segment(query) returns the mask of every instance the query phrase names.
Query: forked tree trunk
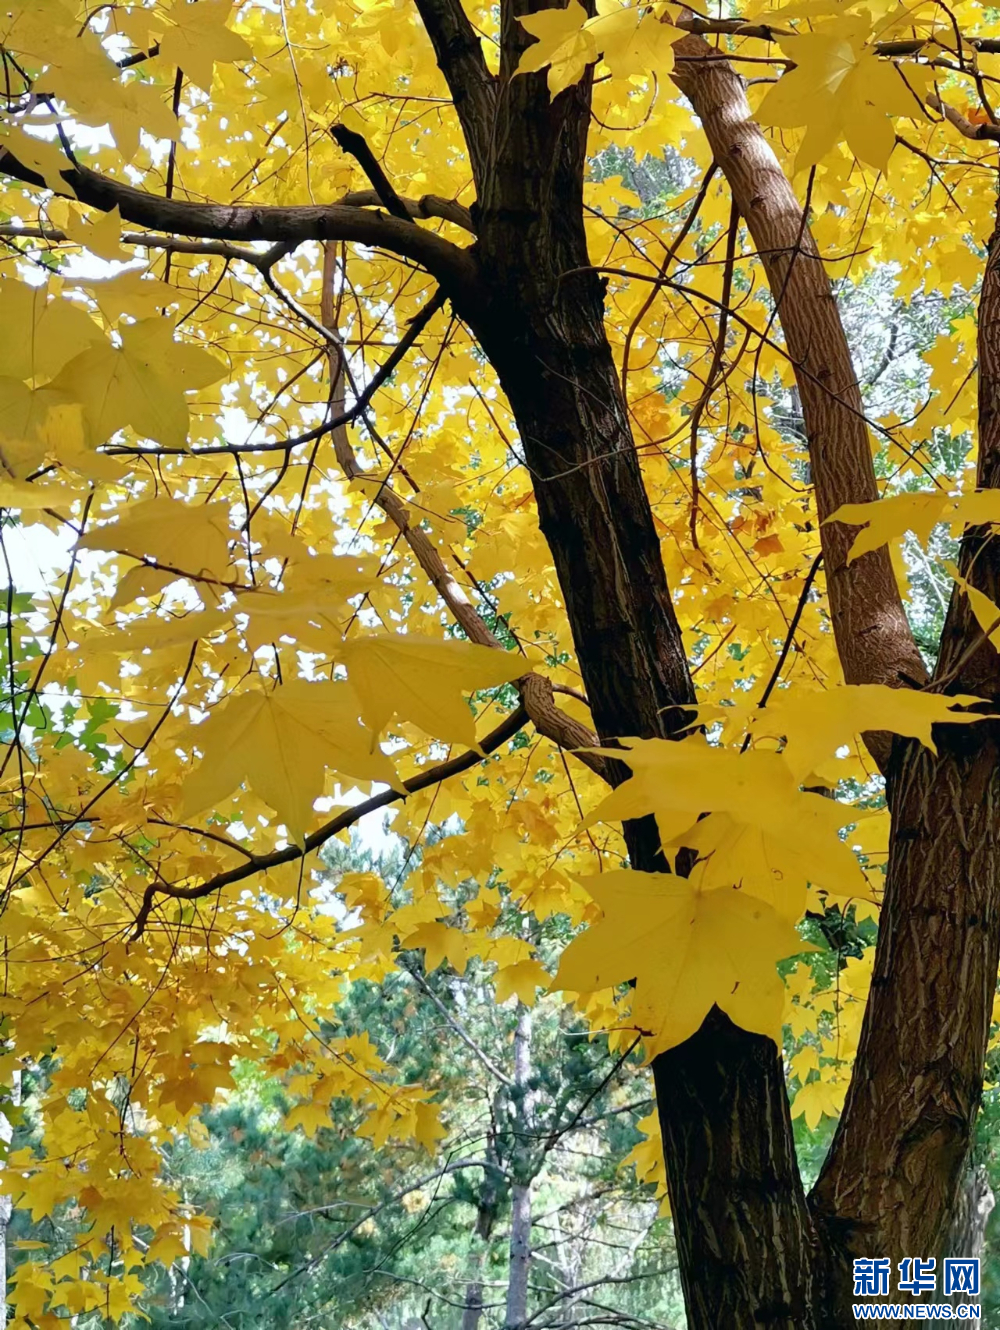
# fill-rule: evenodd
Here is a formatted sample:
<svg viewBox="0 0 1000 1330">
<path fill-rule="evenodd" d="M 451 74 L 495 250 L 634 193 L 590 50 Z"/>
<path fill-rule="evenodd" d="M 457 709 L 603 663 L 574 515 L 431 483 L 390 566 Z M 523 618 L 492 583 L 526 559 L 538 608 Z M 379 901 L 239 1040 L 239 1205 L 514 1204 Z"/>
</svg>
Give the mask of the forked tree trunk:
<svg viewBox="0 0 1000 1330">
<path fill-rule="evenodd" d="M 687 721 L 694 691 L 666 580 L 652 515 L 604 323 L 603 286 L 588 267 L 582 200 L 589 88 L 585 83 L 549 103 L 542 74 L 505 82 L 501 71 L 495 140 L 504 147 L 487 177 L 477 210 L 482 302 L 460 309 L 495 368 L 515 416 L 524 460 L 532 478 L 542 528 L 551 549 L 595 726 L 604 740 L 628 735 L 673 737 Z M 781 1062 L 773 1044 L 737 1029 L 717 1013 L 698 1035 L 656 1062 L 660 1107 L 692 1330 L 767 1323 L 785 1330 L 811 1330 L 811 1233 L 794 1154 Z M 624 826 L 631 864 L 646 871 L 665 868 L 652 818 Z M 621 765 L 611 778 L 628 776 Z M 775 1263 L 775 1243 L 785 1255 Z"/>
<path fill-rule="evenodd" d="M 656 1059 L 654 1070 L 690 1330 L 767 1326 L 803 1330 L 851 1325 L 849 1262 L 855 1251 L 894 1257 L 940 1250 L 968 1153 L 996 966 L 993 846 L 1000 821 L 993 792 L 996 762 L 989 731 L 960 728 L 943 741 L 940 760 L 898 744 L 889 789 L 897 824 L 875 988 L 855 1085 L 836 1148 L 817 1193 L 814 1223 L 796 1167 L 781 1060 L 773 1043 L 738 1030 L 716 1009 L 694 1038 Z M 530 77 L 499 85 L 498 140 L 512 152 L 494 160 L 480 199 L 478 256 L 487 300 L 464 313 L 494 365 L 512 407 L 559 580 L 595 724 L 602 737 L 676 734 L 693 693 L 628 421 L 604 328 L 602 292 L 589 267 L 579 203 L 586 122 L 573 109 L 589 92 L 584 83 L 542 110 Z M 740 79 L 715 61 L 677 79 L 686 90 L 697 85 L 702 119 L 767 269 L 798 378 L 821 517 L 840 504 L 877 497 L 868 435 L 843 327 L 802 210 L 747 109 Z M 924 677 L 885 550 L 847 567 L 848 531 L 824 527 L 833 621 L 846 674 L 854 682 L 913 683 Z M 662 868 L 655 829 L 647 822 L 624 827 L 633 867 Z M 891 745 L 874 735 L 870 746 L 886 766 Z M 964 651 L 969 623 L 953 630 Z"/>
</svg>

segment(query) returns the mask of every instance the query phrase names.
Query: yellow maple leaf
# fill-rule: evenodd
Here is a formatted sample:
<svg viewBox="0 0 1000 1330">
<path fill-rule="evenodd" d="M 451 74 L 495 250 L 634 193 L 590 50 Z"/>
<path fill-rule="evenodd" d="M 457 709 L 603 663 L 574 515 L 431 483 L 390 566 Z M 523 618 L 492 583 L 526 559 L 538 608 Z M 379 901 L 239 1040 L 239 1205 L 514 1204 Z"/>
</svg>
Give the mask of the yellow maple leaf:
<svg viewBox="0 0 1000 1330">
<path fill-rule="evenodd" d="M 618 787 L 585 819 L 584 828 L 599 820 L 619 820 L 655 813 L 664 845 L 689 845 L 719 858 L 711 868 L 711 883 L 737 885 L 745 878 L 748 891 L 788 871 L 837 893 L 863 897 L 871 895 L 867 883 L 850 849 L 839 840 L 838 829 L 857 818 L 856 809 L 799 789 L 800 779 L 781 753 L 755 749 L 744 753 L 708 745 L 699 735 L 681 742 L 630 739 L 616 755 L 633 769 L 633 777 Z M 772 897 L 773 887 L 763 897 L 782 909 L 790 907 L 791 896 Z M 702 825 L 705 813 L 729 817 Z"/>
<path fill-rule="evenodd" d="M 819 1070 L 819 1052 L 813 1044 L 806 1044 L 790 1060 L 790 1067 L 793 1075 L 804 1084 L 810 1070 Z"/>
<path fill-rule="evenodd" d="M 54 387 L 82 405 L 94 445 L 104 442 L 119 429 L 129 425 L 139 434 L 169 447 L 184 447 L 189 427 L 189 411 L 184 392 L 206 387 L 226 375 L 226 366 L 203 349 L 174 340 L 172 322 L 162 318 L 150 318 L 124 327 L 119 348 L 109 344 L 84 350 L 67 364 L 53 382 Z"/>
<path fill-rule="evenodd" d="M 550 982 L 550 976 L 538 960 L 528 958 L 520 960 L 511 965 L 498 969 L 494 982 L 496 1003 L 501 1004 L 515 995 L 521 1003 L 529 1007 L 535 1004 L 537 988 L 547 988 Z"/>
<path fill-rule="evenodd" d="M 177 579 L 178 575 L 174 572 L 145 564 L 139 564 L 130 569 L 119 582 L 108 607 L 112 610 L 128 605 L 138 599 L 148 599 L 157 594 Z"/>
<path fill-rule="evenodd" d="M 71 170 L 73 166 L 57 144 L 28 133 L 17 125 L 8 123 L 0 126 L 0 152 L 7 151 L 43 178 L 47 188 L 58 194 L 67 194 L 68 188 L 62 172 Z"/>
<path fill-rule="evenodd" d="M 949 563 L 948 569 L 960 590 L 968 597 L 973 614 L 986 637 L 995 648 L 1000 652 L 1000 608 L 989 597 L 963 578 L 955 566 Z M 957 698 L 949 698 L 948 701 L 961 701 Z M 965 719 L 974 719 L 986 717 L 968 717 Z"/>
<path fill-rule="evenodd" d="M 229 563 L 229 542 L 232 535 L 229 506 L 221 503 L 191 504 L 162 495 L 146 502 L 126 507 L 117 521 L 91 529 L 81 539 L 79 548 L 116 551 L 137 558 L 149 557 L 182 575 L 224 577 Z"/>
<path fill-rule="evenodd" d="M 175 0 L 167 15 L 170 21 L 159 42 L 160 54 L 168 63 L 178 66 L 191 81 L 207 93 L 211 92 L 215 62 L 226 63 L 253 59 L 253 53 L 245 39 L 225 26 L 232 7 L 231 0 L 201 0 L 196 4 L 183 0 Z"/>
<path fill-rule="evenodd" d="M 851 849 L 839 839 L 838 831 L 846 816 L 832 800 L 822 800 L 808 807 L 808 815 L 803 819 L 800 808 L 782 829 L 782 835 L 736 820 L 725 813 L 712 813 L 675 837 L 670 846 L 696 851 L 700 859 L 691 876 L 702 890 L 735 886 L 767 903 L 792 924 L 800 919 L 805 908 L 809 881 L 834 895 L 873 900 L 872 890 Z"/>
<path fill-rule="evenodd" d="M 439 921 L 422 922 L 413 932 L 401 938 L 401 945 L 407 949 L 420 948 L 425 952 L 425 969 L 429 974 L 446 960 L 458 974 L 464 974 L 470 954 L 469 940 L 464 933 Z"/>
<path fill-rule="evenodd" d="M 849 525 L 865 525 L 865 529 L 856 536 L 848 556 L 849 563 L 911 530 L 925 543 L 937 523 L 943 520 L 950 499 L 944 491 L 934 490 L 929 492 L 903 493 L 867 503 L 843 504 L 824 522 L 842 522 Z"/>
<path fill-rule="evenodd" d="M 665 1164 L 658 1113 L 655 1107 L 651 1112 L 636 1122 L 637 1130 L 643 1134 L 643 1139 L 622 1159 L 621 1169 L 632 1166 L 639 1181 L 655 1187 L 660 1206 L 659 1213 L 662 1218 L 670 1215 Z"/>
<path fill-rule="evenodd" d="M 781 48 L 797 66 L 785 73 L 761 104 L 756 117 L 761 125 L 785 128 L 805 127 L 805 134 L 794 164 L 796 171 L 814 165 L 844 140 L 859 160 L 884 171 L 895 143 L 894 116 L 925 117 L 921 103 L 893 64 L 880 58 L 871 44 L 872 24 L 867 12 L 817 24 L 814 31 L 780 39 Z M 920 66 L 913 64 L 906 69 L 911 82 L 924 76 Z"/>
<path fill-rule="evenodd" d="M 419 1103 L 414 1106 L 412 1136 L 425 1150 L 429 1154 L 435 1154 L 438 1142 L 446 1136 L 447 1132 L 440 1119 L 440 1106 L 429 1103 Z"/>
<path fill-rule="evenodd" d="M 815 1131 L 823 1116 L 838 1117 L 843 1107 L 848 1082 L 828 1081 L 817 1077 L 803 1084 L 792 1101 L 791 1114 L 793 1118 L 803 1116 L 810 1129 Z"/>
<path fill-rule="evenodd" d="M 330 1111 L 328 1103 L 318 1102 L 306 1102 L 297 1105 L 288 1112 L 283 1120 L 283 1125 L 286 1130 L 292 1131 L 299 1127 L 307 1137 L 311 1139 L 315 1136 L 317 1129 L 330 1126 Z"/>
<path fill-rule="evenodd" d="M 588 16 L 583 6 L 576 0 L 570 0 L 566 8 L 546 9 L 533 14 L 520 16 L 518 21 L 538 41 L 522 54 L 516 74 L 537 72 L 548 66 L 547 82 L 550 94 L 554 97 L 581 78 L 587 65 L 597 60 L 598 50 L 593 34 L 586 28 Z"/>
<path fill-rule="evenodd" d="M 983 700 L 969 695 L 942 695 L 878 684 L 840 685 L 821 692 L 798 688 L 779 695 L 755 717 L 755 732 L 784 736 L 785 742 L 782 755 L 798 779 L 804 779 L 824 760 L 864 731 L 885 730 L 917 739 L 934 753 L 933 725 L 969 723 L 984 719 L 983 715 L 955 712 L 954 707 L 971 705 Z M 993 625 L 1000 616 L 1000 611 L 994 607 Z"/>
<path fill-rule="evenodd" d="M 180 820 L 214 806 L 245 781 L 273 809 L 300 845 L 312 818 L 312 804 L 322 792 L 324 770 L 328 767 L 357 780 L 382 782 L 399 787 L 393 765 L 376 744 L 375 737 L 358 722 L 359 703 L 353 690 L 345 683 L 314 683 L 295 679 L 268 691 L 257 689 L 240 694 L 214 711 L 207 722 L 192 731 L 192 740 L 201 748 L 204 760 L 185 784 Z"/>
<path fill-rule="evenodd" d="M 158 1260 L 166 1269 L 177 1260 L 189 1254 L 184 1237 L 183 1227 L 175 1222 L 169 1221 L 157 1229 L 146 1253 L 147 1264 Z"/>
<path fill-rule="evenodd" d="M 617 0 L 598 0 L 596 16 L 587 20 L 583 30 L 593 37 L 595 45 L 613 77 L 625 78 L 637 75 L 666 74 L 673 68 L 674 58 L 673 44 L 680 34 L 670 23 L 664 5 L 656 5 L 651 9 L 645 6 L 620 4 Z"/>
<path fill-rule="evenodd" d="M 134 256 L 120 247 L 121 221 L 119 211 L 116 207 L 107 213 L 99 213 L 86 222 L 74 208 L 68 208 L 63 230 L 69 239 L 99 257 L 107 261 L 129 262 Z"/>
<path fill-rule="evenodd" d="M 133 1273 L 126 1273 L 120 1276 L 108 1280 L 102 1290 L 104 1303 L 108 1316 L 113 1320 L 117 1321 L 131 1313 L 135 1313 L 138 1305 L 137 1301 L 145 1292 L 145 1287 L 139 1276 Z"/>
<path fill-rule="evenodd" d="M 365 724 L 379 734 L 393 716 L 410 721 L 435 739 L 476 748 L 475 720 L 462 694 L 513 681 L 528 672 L 525 660 L 518 655 L 468 642 L 434 639 L 412 634 L 393 634 L 347 641 L 336 648 L 336 657 L 347 666 L 349 677 L 360 699 Z"/>
<path fill-rule="evenodd" d="M 848 558 L 849 562 L 911 530 L 925 544 L 936 524 L 946 521 L 950 523 L 953 535 L 958 536 L 966 525 L 1000 525 L 1000 490 L 986 489 L 952 497 L 940 490 L 904 493 L 867 503 L 841 505 L 826 521 L 840 521 L 850 525 L 867 524 L 854 540 Z"/>
<path fill-rule="evenodd" d="M 122 628 L 117 627 L 109 631 L 96 630 L 85 634 L 79 648 L 80 654 L 91 657 L 102 655 L 122 655 L 147 651 L 156 651 L 191 643 L 198 639 L 212 635 L 230 623 L 232 615 L 226 611 L 211 610 L 201 613 L 187 613 L 176 615 L 152 615 Z"/>
<path fill-rule="evenodd" d="M 19 482 L 0 482 L 0 507 L 29 511 L 52 507 L 60 508 L 72 503 L 82 497 L 87 491 L 67 485 Z"/>
<path fill-rule="evenodd" d="M 676 1045 L 696 1032 L 714 1004 L 718 1006 L 740 1027 L 779 1040 L 785 990 L 775 967 L 778 960 L 815 949 L 804 943 L 793 927 L 766 903 L 735 889 L 699 892 L 689 880 L 671 875 L 619 870 L 584 879 L 583 885 L 602 908 L 603 918 L 572 941 L 563 955 L 552 988 L 585 993 L 635 980 L 632 1013 L 637 1026 L 647 1037 L 651 1056 Z"/>
<path fill-rule="evenodd" d="M 960 535 L 964 526 L 989 525 L 1000 524 L 1000 491 L 993 488 L 968 492 L 954 499 L 950 505 L 951 511 L 945 518 L 951 522 L 953 535 Z"/>
<path fill-rule="evenodd" d="M 46 287 L 35 287 L 5 277 L 0 282 L 0 362 L 4 375 L 14 379 L 49 378 L 57 374 L 64 364 L 89 344 L 99 345 L 106 341 L 101 328 L 81 307 L 65 299 L 46 300 Z"/>
</svg>

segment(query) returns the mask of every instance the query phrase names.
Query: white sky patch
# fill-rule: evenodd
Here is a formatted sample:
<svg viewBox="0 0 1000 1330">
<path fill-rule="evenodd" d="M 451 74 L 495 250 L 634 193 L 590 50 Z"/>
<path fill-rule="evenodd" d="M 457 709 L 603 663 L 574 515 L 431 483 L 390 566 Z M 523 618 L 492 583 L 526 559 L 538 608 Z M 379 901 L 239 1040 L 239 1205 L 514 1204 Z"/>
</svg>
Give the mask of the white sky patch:
<svg viewBox="0 0 1000 1330">
<path fill-rule="evenodd" d="M 38 522 L 28 526 L 13 526 L 4 528 L 3 539 L 15 591 L 39 594 L 52 586 L 65 571 L 68 565 L 75 536 L 70 527 L 63 525 L 55 532 Z M 0 568 L 0 578 L 6 583 L 6 564 Z"/>
<path fill-rule="evenodd" d="M 397 809 L 391 805 L 375 810 L 364 816 L 352 827 L 352 831 L 365 849 L 376 855 L 386 852 L 397 839 L 385 826 L 387 815 L 391 818 Z M 327 813 L 336 808 L 352 807 L 370 797 L 357 787 L 343 787 L 338 785 L 333 796 L 325 796 L 315 800 L 314 807 L 318 812 Z M 371 785 L 371 794 L 379 794 L 389 787 L 376 782 Z"/>
</svg>

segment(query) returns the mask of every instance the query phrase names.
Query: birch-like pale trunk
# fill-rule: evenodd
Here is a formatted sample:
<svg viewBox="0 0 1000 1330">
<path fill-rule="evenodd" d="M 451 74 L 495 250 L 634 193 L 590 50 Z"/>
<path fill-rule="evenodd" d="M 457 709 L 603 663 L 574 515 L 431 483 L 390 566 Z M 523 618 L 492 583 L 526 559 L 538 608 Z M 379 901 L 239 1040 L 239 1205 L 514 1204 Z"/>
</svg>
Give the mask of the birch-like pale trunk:
<svg viewBox="0 0 1000 1330">
<path fill-rule="evenodd" d="M 515 1180 L 511 1188 L 512 1211 L 509 1250 L 508 1286 L 504 1330 L 521 1330 L 527 1321 L 528 1289 L 532 1251 L 531 1235 L 532 1219 L 531 1172 L 523 1167 L 522 1160 L 532 1153 L 530 1137 L 533 1118 L 532 1096 L 530 1092 L 532 1021 L 530 1008 L 520 1005 L 514 1039 L 514 1084 L 512 1096 L 512 1127 L 516 1137 L 513 1155 Z"/>
<path fill-rule="evenodd" d="M 0 1263 L 3 1273 L 3 1297 L 0 1301 L 0 1330 L 4 1330 L 7 1323 L 7 1234 L 13 1211 L 13 1204 L 10 1196 L 3 1193 L 0 1197 Z M 10 1119 L 0 1110 L 0 1141 L 5 1149 L 10 1145 L 13 1133 L 13 1125 Z M 11 1089 L 11 1102 L 16 1109 L 21 1103 L 21 1071 L 14 1071 Z M 0 1169 L 4 1166 L 0 1160 Z"/>
</svg>

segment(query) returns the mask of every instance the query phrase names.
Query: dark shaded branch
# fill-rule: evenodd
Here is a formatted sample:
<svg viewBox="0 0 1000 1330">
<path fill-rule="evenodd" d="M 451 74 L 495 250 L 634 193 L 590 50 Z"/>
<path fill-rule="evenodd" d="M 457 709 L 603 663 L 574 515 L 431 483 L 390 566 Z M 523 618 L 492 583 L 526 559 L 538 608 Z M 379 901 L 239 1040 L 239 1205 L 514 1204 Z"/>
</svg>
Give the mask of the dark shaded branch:
<svg viewBox="0 0 1000 1330">
<path fill-rule="evenodd" d="M 794 30 L 761 23 L 751 23 L 736 19 L 711 19 L 697 14 L 674 21 L 674 26 L 688 33 L 699 35 L 726 35 L 775 42 L 782 38 L 801 35 Z M 919 54 L 925 46 L 940 47 L 941 42 L 939 34 L 935 37 L 890 40 L 874 43 L 874 50 L 880 55 L 886 57 L 901 57 Z M 1000 39 L 969 37 L 962 34 L 962 40 L 979 53 L 1000 53 Z"/>
<path fill-rule="evenodd" d="M 409 218 L 418 219 L 439 218 L 475 235 L 476 227 L 469 209 L 456 201 L 433 194 L 425 194 L 418 199 L 400 198 Z M 363 207 L 378 206 L 381 202 L 377 192 L 373 190 L 351 191 L 337 201 L 344 206 Z"/>
<path fill-rule="evenodd" d="M 311 240 L 339 240 L 384 249 L 419 264 L 437 278 L 449 294 L 461 292 L 472 298 L 478 272 L 472 254 L 431 232 L 398 218 L 342 204 L 285 207 L 193 202 L 167 198 L 140 190 L 81 166 L 70 166 L 61 173 L 67 185 L 66 194 L 102 211 L 110 211 L 117 207 L 124 222 L 175 235 L 234 243 L 262 240 L 294 245 Z M 0 155 L 0 172 L 39 188 L 47 188 L 43 178 L 4 149 Z"/>
<path fill-rule="evenodd" d="M 490 156 L 498 83 L 488 70 L 479 39 L 459 0 L 415 0 L 417 9 L 434 49 L 438 65 L 447 83 L 468 147 L 478 190 L 482 194 L 480 174 Z"/>
<path fill-rule="evenodd" d="M 267 254 L 222 241 L 204 241 L 188 240 L 142 232 L 123 232 L 120 237 L 120 243 L 150 249 L 163 250 L 173 253 L 207 257 L 218 257 L 245 262 L 257 268 L 267 258 Z M 42 240 L 52 244 L 66 243 L 70 239 L 62 229 L 45 226 L 21 226 L 6 224 L 0 226 L 0 236 L 10 239 L 31 239 Z"/>
<path fill-rule="evenodd" d="M 397 192 L 363 136 L 342 124 L 338 123 L 331 126 L 329 131 L 334 140 L 343 151 L 354 157 L 370 182 L 379 200 L 389 213 L 406 221 L 412 220 L 409 210 Z"/>
</svg>

